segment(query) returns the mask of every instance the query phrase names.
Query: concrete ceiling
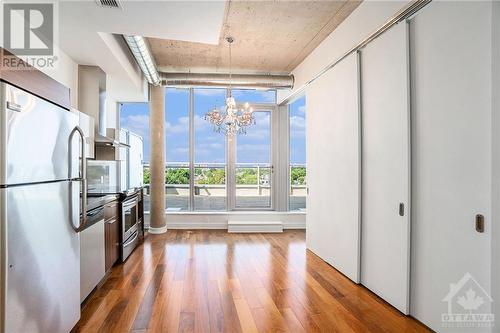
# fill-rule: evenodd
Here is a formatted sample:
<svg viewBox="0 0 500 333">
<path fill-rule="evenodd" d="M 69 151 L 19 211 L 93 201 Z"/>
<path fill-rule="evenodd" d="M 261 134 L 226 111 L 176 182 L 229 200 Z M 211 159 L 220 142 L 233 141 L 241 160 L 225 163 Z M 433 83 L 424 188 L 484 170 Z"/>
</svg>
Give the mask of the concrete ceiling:
<svg viewBox="0 0 500 333">
<path fill-rule="evenodd" d="M 227 72 L 229 64 L 228 46 L 224 39 L 228 34 L 236 38 L 232 48 L 233 70 L 237 72 L 260 73 L 289 73 L 327 37 L 361 2 L 357 0 L 346 0 L 326 1 L 227 1 L 225 8 L 224 21 L 218 39 L 218 45 L 182 40 L 177 40 L 162 38 L 149 38 L 149 42 L 158 67 L 163 71 L 220 72 Z M 197 28 L 201 30 L 205 29 L 204 23 L 198 23 Z"/>
</svg>

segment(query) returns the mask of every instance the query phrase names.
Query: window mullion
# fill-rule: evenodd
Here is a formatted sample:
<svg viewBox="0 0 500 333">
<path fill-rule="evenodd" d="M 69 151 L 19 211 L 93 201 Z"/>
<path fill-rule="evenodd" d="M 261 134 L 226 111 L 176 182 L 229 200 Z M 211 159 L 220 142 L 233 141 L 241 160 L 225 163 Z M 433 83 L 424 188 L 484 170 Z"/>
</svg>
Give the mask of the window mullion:
<svg viewBox="0 0 500 333">
<path fill-rule="evenodd" d="M 194 128 L 195 130 L 194 121 L 194 92 L 192 87 L 189 90 L 189 176 L 190 174 L 189 181 L 189 210 L 192 211 L 194 210 L 194 183 L 195 169 L 194 164 L 195 144 L 194 140 L 195 140 L 194 134 L 195 136 Z"/>
<path fill-rule="evenodd" d="M 227 151 L 226 164 L 226 184 L 227 206 L 227 210 L 230 211 L 235 209 L 235 173 L 236 151 L 236 138 L 229 136 L 226 139 L 226 147 Z M 227 90 L 227 95 L 229 95 L 229 90 Z"/>
</svg>

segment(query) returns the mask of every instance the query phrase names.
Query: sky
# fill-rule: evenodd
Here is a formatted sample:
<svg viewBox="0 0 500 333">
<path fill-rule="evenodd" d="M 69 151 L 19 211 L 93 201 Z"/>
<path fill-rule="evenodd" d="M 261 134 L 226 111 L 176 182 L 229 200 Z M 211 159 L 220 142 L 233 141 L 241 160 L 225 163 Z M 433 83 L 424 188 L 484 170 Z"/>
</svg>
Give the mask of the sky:
<svg viewBox="0 0 500 333">
<path fill-rule="evenodd" d="M 220 107 L 225 103 L 226 89 L 206 89 L 200 88 L 194 90 L 195 163 L 209 164 L 214 163 L 226 163 L 225 134 L 213 132 L 213 126 L 204 119 L 204 115 L 216 105 Z M 166 88 L 165 100 L 166 116 L 165 122 L 166 142 L 166 162 L 189 162 L 189 89 Z M 249 127 L 246 135 L 237 135 L 237 163 L 270 163 L 270 112 L 255 112 L 256 124 Z M 144 160 L 149 162 L 150 152 L 149 121 L 149 108 L 147 103 L 124 103 L 121 108 L 120 117 L 122 127 L 142 136 L 144 141 Z M 305 163 L 305 98 L 302 97 L 290 105 L 290 145 L 291 163 Z M 238 103 L 251 102 L 275 102 L 275 93 L 271 91 L 247 90 L 233 90 L 233 95 Z"/>
<path fill-rule="evenodd" d="M 303 96 L 298 99 L 289 105 L 290 121 L 289 119 L 290 127 L 290 164 L 306 164 L 306 98 L 307 97 Z"/>
</svg>

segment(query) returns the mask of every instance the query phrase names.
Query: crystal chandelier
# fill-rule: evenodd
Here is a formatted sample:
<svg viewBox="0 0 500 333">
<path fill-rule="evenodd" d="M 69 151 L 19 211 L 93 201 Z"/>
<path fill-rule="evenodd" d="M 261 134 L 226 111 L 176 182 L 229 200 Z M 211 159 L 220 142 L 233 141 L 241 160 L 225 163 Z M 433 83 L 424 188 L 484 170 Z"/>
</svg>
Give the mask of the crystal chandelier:
<svg viewBox="0 0 500 333">
<path fill-rule="evenodd" d="M 221 110 L 216 106 L 205 115 L 205 119 L 214 125 L 214 129 L 216 132 L 223 133 L 228 136 L 232 136 L 238 134 L 246 134 L 246 130 L 247 126 L 255 124 L 255 120 L 252 108 L 250 108 L 248 103 L 245 103 L 244 108 L 238 109 L 234 97 L 232 97 L 232 90 L 231 45 L 235 40 L 231 37 L 227 37 L 226 40 L 229 45 L 229 87 L 228 96 L 226 100 L 225 110 Z"/>
</svg>

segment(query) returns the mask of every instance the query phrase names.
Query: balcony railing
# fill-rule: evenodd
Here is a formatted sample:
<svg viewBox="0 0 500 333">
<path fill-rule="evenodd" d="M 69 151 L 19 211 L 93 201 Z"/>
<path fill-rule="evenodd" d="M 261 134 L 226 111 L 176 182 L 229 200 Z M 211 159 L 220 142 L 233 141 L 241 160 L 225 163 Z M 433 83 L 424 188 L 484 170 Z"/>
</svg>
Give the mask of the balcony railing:
<svg viewBox="0 0 500 333">
<path fill-rule="evenodd" d="M 272 170 L 270 165 L 260 164 L 236 164 L 236 203 L 239 208 L 270 208 L 271 188 L 271 178 Z M 194 205 L 193 210 L 206 211 L 226 211 L 226 170 L 224 164 L 204 164 L 200 163 L 194 165 Z M 188 163 L 170 163 L 166 164 L 165 180 L 169 183 L 165 183 L 166 204 L 167 212 L 184 211 L 190 211 L 190 175 Z M 305 180 L 305 165 L 291 165 L 290 174 L 294 174 L 296 184 L 290 184 L 290 210 L 304 210 L 307 191 Z M 144 164 L 144 174 L 145 192 L 144 209 L 149 212 L 149 166 Z"/>
</svg>

